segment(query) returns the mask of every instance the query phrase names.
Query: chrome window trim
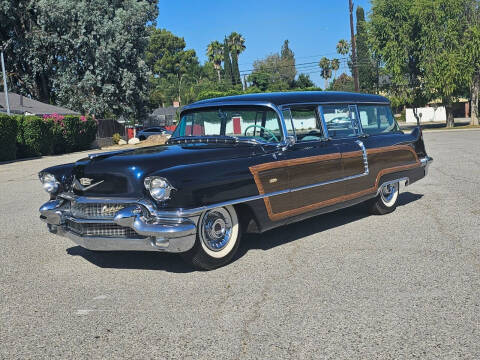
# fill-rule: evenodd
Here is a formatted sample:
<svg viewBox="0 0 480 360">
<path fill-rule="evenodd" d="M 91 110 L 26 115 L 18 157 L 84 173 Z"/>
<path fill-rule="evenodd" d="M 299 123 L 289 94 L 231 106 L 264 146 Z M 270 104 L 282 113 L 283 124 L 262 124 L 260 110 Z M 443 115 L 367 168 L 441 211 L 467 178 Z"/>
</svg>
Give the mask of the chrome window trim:
<svg viewBox="0 0 480 360">
<path fill-rule="evenodd" d="M 184 113 L 188 111 L 202 109 L 219 107 L 238 106 L 255 106 L 266 107 L 274 110 L 278 117 L 280 121 L 280 127 L 282 134 L 282 140 L 280 144 L 284 143 L 288 134 L 286 128 L 285 122 L 282 111 L 279 107 L 274 104 L 270 102 L 252 101 L 217 101 L 219 102 L 206 103 L 202 104 L 202 103 L 197 104 L 195 103 L 185 106 L 180 113 L 180 120 Z M 265 144 L 272 144 L 277 145 L 278 143 L 272 142 L 268 143 Z"/>
</svg>

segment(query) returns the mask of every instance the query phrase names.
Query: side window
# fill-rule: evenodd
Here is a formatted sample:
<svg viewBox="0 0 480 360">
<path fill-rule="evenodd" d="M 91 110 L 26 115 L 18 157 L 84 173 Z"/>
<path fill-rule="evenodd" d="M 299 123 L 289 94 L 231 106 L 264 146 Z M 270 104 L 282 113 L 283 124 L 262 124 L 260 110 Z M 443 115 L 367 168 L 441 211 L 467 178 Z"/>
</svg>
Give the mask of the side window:
<svg viewBox="0 0 480 360">
<path fill-rule="evenodd" d="M 323 118 L 324 118 L 329 137 L 336 138 L 342 138 L 354 136 L 356 135 L 355 115 L 354 108 L 347 105 L 341 104 L 336 105 L 328 105 L 322 106 Z"/>
<path fill-rule="evenodd" d="M 362 126 L 364 132 L 371 135 L 381 133 L 394 132 L 399 130 L 398 125 L 394 119 L 390 107 L 386 105 L 358 105 L 358 110 Z"/>
<path fill-rule="evenodd" d="M 314 106 L 309 108 L 293 108 L 291 109 L 293 124 L 297 138 L 297 142 L 313 141 L 321 139 L 323 135 L 321 127 L 317 119 L 316 112 Z"/>
</svg>

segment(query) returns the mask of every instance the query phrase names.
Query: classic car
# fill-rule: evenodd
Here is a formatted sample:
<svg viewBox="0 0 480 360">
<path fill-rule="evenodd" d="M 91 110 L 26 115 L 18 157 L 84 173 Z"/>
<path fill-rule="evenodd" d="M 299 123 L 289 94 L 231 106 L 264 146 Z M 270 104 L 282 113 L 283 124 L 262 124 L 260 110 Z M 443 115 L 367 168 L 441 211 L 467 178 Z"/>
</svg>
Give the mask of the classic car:
<svg viewBox="0 0 480 360">
<path fill-rule="evenodd" d="M 137 132 L 136 137 L 141 141 L 146 139 L 150 136 L 155 135 L 171 135 L 172 133 L 171 131 L 166 129 L 166 128 L 159 126 L 157 127 L 152 127 L 141 130 Z"/>
<path fill-rule="evenodd" d="M 388 214 L 396 209 L 400 183 L 411 184 L 424 177 L 432 160 L 426 153 L 421 129 L 417 127 L 408 134 L 401 131 L 393 116 L 388 99 L 379 95 L 333 92 L 290 92 L 253 94 L 203 100 L 184 107 L 176 130 L 166 145 L 131 149 L 91 155 L 74 163 L 50 167 L 38 173 L 43 187 L 50 195 L 50 200 L 40 208 L 41 219 L 48 224 L 49 232 L 71 238 L 76 244 L 93 251 L 157 251 L 179 253 L 190 263 L 201 269 L 213 269 L 224 265 L 230 261 L 238 248 L 243 233 L 262 233 L 276 227 L 364 202 L 372 214 Z"/>
</svg>

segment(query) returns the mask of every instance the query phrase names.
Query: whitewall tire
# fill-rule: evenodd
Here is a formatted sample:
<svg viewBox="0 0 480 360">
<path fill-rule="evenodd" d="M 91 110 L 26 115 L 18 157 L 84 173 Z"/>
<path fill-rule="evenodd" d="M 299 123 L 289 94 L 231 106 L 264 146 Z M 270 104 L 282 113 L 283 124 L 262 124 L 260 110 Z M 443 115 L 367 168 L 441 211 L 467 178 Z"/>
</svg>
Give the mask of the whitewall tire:
<svg viewBox="0 0 480 360">
<path fill-rule="evenodd" d="M 241 232 L 241 227 L 239 223 L 238 216 L 233 206 L 224 206 L 226 207 L 217 208 L 203 212 L 200 217 L 197 226 L 197 237 L 194 247 L 189 251 L 183 254 L 183 258 L 196 267 L 201 269 L 208 270 L 214 269 L 224 265 L 231 260 L 238 248 L 240 242 Z"/>
</svg>

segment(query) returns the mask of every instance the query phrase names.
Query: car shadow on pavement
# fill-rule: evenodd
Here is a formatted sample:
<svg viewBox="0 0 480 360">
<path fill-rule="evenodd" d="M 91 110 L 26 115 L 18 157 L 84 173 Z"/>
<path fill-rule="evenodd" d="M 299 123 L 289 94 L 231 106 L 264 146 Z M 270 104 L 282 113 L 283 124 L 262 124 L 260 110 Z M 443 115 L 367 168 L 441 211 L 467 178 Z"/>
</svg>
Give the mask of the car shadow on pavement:
<svg viewBox="0 0 480 360">
<path fill-rule="evenodd" d="M 235 258 L 237 259 L 243 256 L 251 249 L 257 249 L 266 250 L 292 242 L 311 235 L 363 219 L 370 216 L 376 216 L 370 214 L 364 203 L 330 213 L 320 215 L 295 223 L 291 224 L 268 231 L 262 234 L 247 234 L 243 239 Z M 416 194 L 409 192 L 404 192 L 399 194 L 398 203 L 398 208 L 418 200 L 424 196 L 421 194 Z"/>
<path fill-rule="evenodd" d="M 352 207 L 321 215 L 299 222 L 277 228 L 261 234 L 248 234 L 243 238 L 238 251 L 233 261 L 242 257 L 251 249 L 258 249 L 267 250 L 302 238 L 307 236 L 350 223 L 371 216 L 363 203 Z M 67 253 L 72 256 L 80 256 L 91 263 L 101 268 L 156 270 L 162 270 L 175 273 L 188 273 L 196 270 L 182 260 L 178 254 L 154 252 L 96 252 L 85 249 L 79 246 L 67 248 Z M 402 206 L 420 199 L 423 195 L 406 192 L 399 194 L 398 206 Z"/>
</svg>

